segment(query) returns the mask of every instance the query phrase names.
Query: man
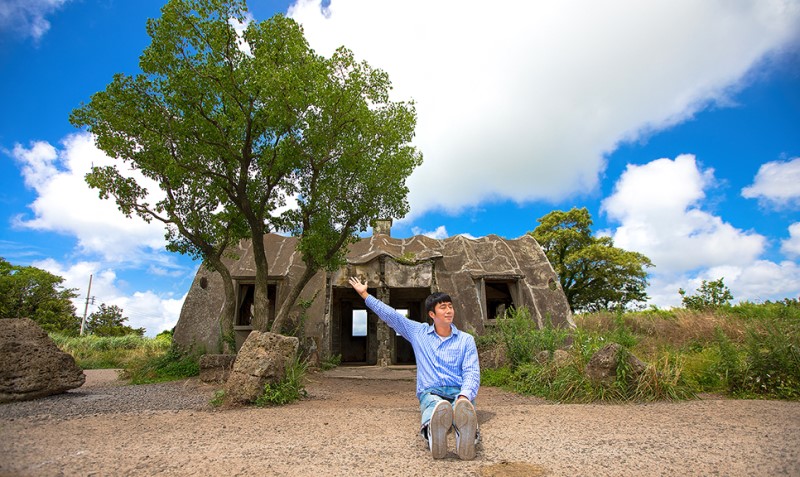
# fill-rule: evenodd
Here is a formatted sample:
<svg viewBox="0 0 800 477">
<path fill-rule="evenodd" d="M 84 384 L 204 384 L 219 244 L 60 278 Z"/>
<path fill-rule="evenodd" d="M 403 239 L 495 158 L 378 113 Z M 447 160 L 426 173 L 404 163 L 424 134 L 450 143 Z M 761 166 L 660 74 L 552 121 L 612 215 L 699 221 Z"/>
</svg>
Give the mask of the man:
<svg viewBox="0 0 800 477">
<path fill-rule="evenodd" d="M 472 336 L 457 329 L 453 324 L 454 310 L 450 296 L 443 293 L 434 293 L 427 298 L 425 304 L 426 312 L 433 321 L 433 325 L 416 322 L 405 317 L 367 292 L 368 286 L 357 278 L 351 277 L 348 282 L 365 301 L 366 305 L 394 330 L 412 344 L 417 364 L 417 378 L 416 393 L 420 402 L 421 418 L 420 435 L 427 440 L 433 457 L 437 459 L 444 458 L 447 453 L 447 435 L 452 428 L 456 432 L 456 452 L 461 459 L 470 460 L 475 458 L 475 445 L 478 439 L 478 426 L 474 403 L 480 384 L 480 371 L 476 345 Z"/>
</svg>

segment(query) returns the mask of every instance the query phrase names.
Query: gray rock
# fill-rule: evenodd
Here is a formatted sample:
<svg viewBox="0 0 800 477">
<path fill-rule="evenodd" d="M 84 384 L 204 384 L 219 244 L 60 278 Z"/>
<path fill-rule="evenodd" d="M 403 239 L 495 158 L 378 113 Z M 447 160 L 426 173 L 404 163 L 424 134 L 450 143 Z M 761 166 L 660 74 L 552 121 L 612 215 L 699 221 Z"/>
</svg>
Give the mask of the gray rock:
<svg viewBox="0 0 800 477">
<path fill-rule="evenodd" d="M 206 354 L 199 357 L 199 364 L 200 372 L 199 376 L 200 380 L 206 383 L 223 383 L 227 381 L 229 377 L 237 355 L 215 354 Z"/>
<path fill-rule="evenodd" d="M 509 364 L 507 354 L 505 343 L 495 343 L 489 346 L 478 348 L 479 362 L 482 369 L 497 369 Z"/>
<path fill-rule="evenodd" d="M 559 368 L 568 364 L 572 361 L 572 355 L 568 352 L 562 349 L 556 349 L 553 355 L 553 360 Z"/>
<path fill-rule="evenodd" d="M 267 383 L 275 384 L 285 377 L 286 368 L 296 356 L 300 341 L 295 337 L 289 337 L 273 333 L 253 331 L 245 341 L 237 356 L 230 376 L 225 385 L 225 398 L 237 403 L 252 403 L 262 394 Z"/>
<path fill-rule="evenodd" d="M 610 343 L 595 353 L 590 359 L 585 369 L 586 376 L 593 381 L 609 384 L 616 379 L 618 356 L 622 346 L 616 343 Z M 628 363 L 632 372 L 632 377 L 637 376 L 644 371 L 647 365 L 632 354 L 628 354 Z"/>
<path fill-rule="evenodd" d="M 49 336 L 33 320 L 25 319 L 0 319 L 0 403 L 34 399 L 60 393 L 82 386 L 86 377 L 71 355 L 60 350 Z"/>
<path fill-rule="evenodd" d="M 551 361 L 555 364 L 556 367 L 562 367 L 570 363 L 572 359 L 570 353 L 562 349 L 558 349 L 553 352 L 552 357 L 549 351 L 545 350 L 539 352 L 536 357 L 537 363 L 544 364 Z"/>
</svg>

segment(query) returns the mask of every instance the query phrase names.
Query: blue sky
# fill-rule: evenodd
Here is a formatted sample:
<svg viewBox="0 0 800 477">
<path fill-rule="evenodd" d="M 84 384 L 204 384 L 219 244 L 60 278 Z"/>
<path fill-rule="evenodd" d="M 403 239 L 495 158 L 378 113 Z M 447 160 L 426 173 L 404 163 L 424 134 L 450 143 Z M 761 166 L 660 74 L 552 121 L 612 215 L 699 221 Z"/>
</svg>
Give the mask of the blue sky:
<svg viewBox="0 0 800 477">
<path fill-rule="evenodd" d="M 394 100 L 415 100 L 419 117 L 415 143 L 424 155 L 424 164 L 409 178 L 411 214 L 393 225 L 395 237 L 425 234 L 441 238 L 454 235 L 518 237 L 536 228 L 536 219 L 553 210 L 586 206 L 594 217 L 596 233 L 613 236 L 616 245 L 652 258 L 650 303 L 661 307 L 679 305 L 678 288 L 693 290 L 705 279 L 724 278 L 738 302 L 800 296 L 800 2 L 794 0 L 710 1 L 511 1 L 333 0 L 249 1 L 256 22 L 281 11 L 300 21 L 313 48 L 326 56 L 341 44 L 392 77 Z M 165 252 L 161 227 L 125 218 L 81 181 L 90 166 L 109 162 L 87 135 L 68 124 L 69 113 L 109 83 L 114 73 L 137 74 L 138 57 L 149 43 L 144 22 L 158 15 L 164 1 L 78 0 L 4 0 L 0 10 L 0 182 L 0 256 L 14 264 L 38 266 L 60 275 L 82 296 L 75 302 L 81 315 L 90 275 L 95 302 L 120 305 L 133 326 L 144 326 L 150 336 L 174 326 L 197 266 L 188 258 Z"/>
</svg>

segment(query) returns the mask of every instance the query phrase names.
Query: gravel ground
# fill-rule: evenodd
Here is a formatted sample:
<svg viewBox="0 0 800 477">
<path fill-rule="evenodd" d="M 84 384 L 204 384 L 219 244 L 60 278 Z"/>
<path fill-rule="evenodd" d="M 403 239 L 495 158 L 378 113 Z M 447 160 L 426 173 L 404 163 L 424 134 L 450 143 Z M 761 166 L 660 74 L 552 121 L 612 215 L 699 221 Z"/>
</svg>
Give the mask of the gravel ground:
<svg viewBox="0 0 800 477">
<path fill-rule="evenodd" d="M 0 405 L 0 476 L 177 475 L 300 475 L 397 475 L 563 476 L 586 475 L 647 476 L 720 475 L 724 476 L 775 475 L 800 476 L 800 402 L 726 400 L 708 396 L 696 401 L 639 405 L 555 405 L 536 398 L 518 396 L 495 388 L 482 388 L 477 401 L 484 440 L 474 461 L 462 462 L 452 451 L 445 460 L 432 460 L 424 442 L 416 436 L 419 416 L 413 381 L 401 379 L 346 379 L 329 375 L 311 375 L 308 399 L 280 408 L 213 408 L 208 404 L 217 388 L 193 380 L 145 386 L 120 386 L 113 371 L 88 371 L 85 386 L 61 395 L 32 401 Z"/>
</svg>

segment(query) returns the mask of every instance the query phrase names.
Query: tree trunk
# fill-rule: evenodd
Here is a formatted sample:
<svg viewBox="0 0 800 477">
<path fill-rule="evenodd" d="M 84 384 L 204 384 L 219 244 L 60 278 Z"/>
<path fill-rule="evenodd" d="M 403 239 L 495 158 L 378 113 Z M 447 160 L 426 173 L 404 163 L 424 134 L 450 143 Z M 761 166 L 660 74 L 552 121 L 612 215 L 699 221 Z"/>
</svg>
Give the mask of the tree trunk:
<svg viewBox="0 0 800 477">
<path fill-rule="evenodd" d="M 309 267 L 306 267 L 305 272 L 295 284 L 289 295 L 281 304 L 270 331 L 274 333 L 281 333 L 289 320 L 289 313 L 299 297 L 306 284 L 307 284 L 317 271 Z"/>
<path fill-rule="evenodd" d="M 268 273 L 268 264 L 265 251 L 263 233 L 256 240 L 256 234 L 253 234 L 252 243 L 256 271 L 254 291 L 254 315 L 252 319 L 252 325 L 254 330 L 261 331 L 268 331 L 269 322 Z"/>
<path fill-rule="evenodd" d="M 219 315 L 219 319 L 221 335 L 220 351 L 224 354 L 236 354 L 235 335 L 234 327 L 236 314 L 236 296 L 232 278 L 229 269 L 222 261 L 219 256 L 209 256 L 207 259 L 210 266 L 219 273 L 222 279 L 225 299 Z"/>
</svg>

